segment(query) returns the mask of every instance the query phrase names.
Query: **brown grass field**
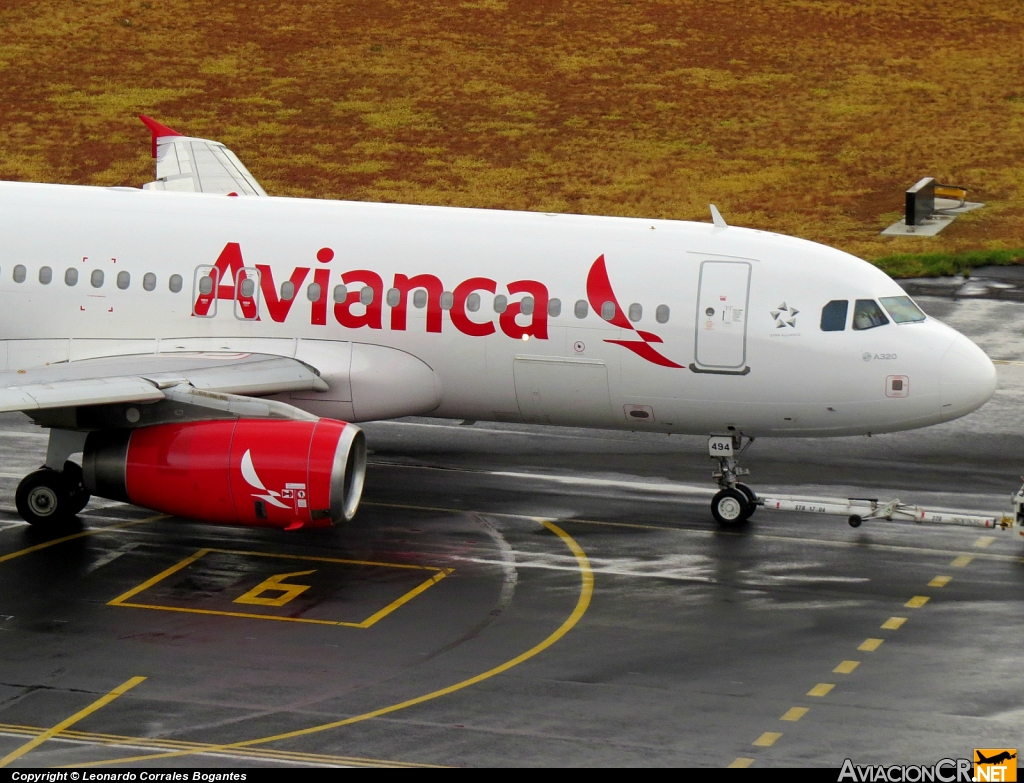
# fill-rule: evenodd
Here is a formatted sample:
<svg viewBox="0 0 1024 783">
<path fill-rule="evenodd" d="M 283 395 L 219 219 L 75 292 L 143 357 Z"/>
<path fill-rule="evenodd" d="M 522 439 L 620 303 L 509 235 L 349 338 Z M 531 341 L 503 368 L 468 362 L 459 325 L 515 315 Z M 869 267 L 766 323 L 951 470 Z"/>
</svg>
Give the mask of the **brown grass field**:
<svg viewBox="0 0 1024 783">
<path fill-rule="evenodd" d="M 144 112 L 185 133 L 221 140 L 236 152 L 271 194 L 706 220 L 713 201 L 731 223 L 804 236 L 872 259 L 897 253 L 942 253 L 1024 247 L 1024 1 L 972 0 L 933 4 L 893 0 L 493 0 L 309 0 L 286 2 L 167 0 L 4 0 L 0 9 L 0 179 L 135 186 L 153 178 L 147 132 L 133 115 Z M 905 188 L 925 174 L 966 188 L 988 207 L 962 218 L 937 238 L 881 238 L 878 230 L 899 217 Z"/>
</svg>

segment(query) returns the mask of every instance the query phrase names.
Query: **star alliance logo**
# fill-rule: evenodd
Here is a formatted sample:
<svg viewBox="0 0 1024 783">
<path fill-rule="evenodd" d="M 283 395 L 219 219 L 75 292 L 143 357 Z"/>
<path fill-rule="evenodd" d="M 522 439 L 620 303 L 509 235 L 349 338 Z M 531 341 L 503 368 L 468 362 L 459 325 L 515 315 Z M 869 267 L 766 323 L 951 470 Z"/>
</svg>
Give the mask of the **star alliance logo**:
<svg viewBox="0 0 1024 783">
<path fill-rule="evenodd" d="M 795 308 L 789 307 L 784 301 L 777 309 L 770 311 L 771 316 L 775 319 L 777 329 L 789 327 L 796 328 L 796 316 L 800 311 Z"/>
</svg>

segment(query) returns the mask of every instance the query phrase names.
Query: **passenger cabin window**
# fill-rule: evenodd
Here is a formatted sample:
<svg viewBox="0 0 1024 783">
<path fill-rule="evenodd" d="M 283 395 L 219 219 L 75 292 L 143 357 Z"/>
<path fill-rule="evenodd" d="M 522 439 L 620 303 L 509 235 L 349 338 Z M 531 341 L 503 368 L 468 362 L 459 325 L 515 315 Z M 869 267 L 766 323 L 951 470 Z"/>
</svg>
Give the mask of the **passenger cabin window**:
<svg viewBox="0 0 1024 783">
<path fill-rule="evenodd" d="M 666 305 L 659 305 L 656 310 L 656 321 L 660 324 L 664 324 L 668 322 L 670 317 L 670 308 Z"/>
<path fill-rule="evenodd" d="M 214 287 L 214 282 L 212 277 L 208 275 L 203 275 L 199 281 L 199 293 L 205 296 L 212 294 Z"/>
<path fill-rule="evenodd" d="M 293 282 L 289 281 L 285 281 L 281 283 L 280 290 L 280 301 L 291 301 L 295 295 L 295 286 Z"/>
<path fill-rule="evenodd" d="M 333 301 L 339 304 L 344 303 L 348 293 L 346 285 L 336 285 L 333 290 Z"/>
<path fill-rule="evenodd" d="M 126 271 L 120 271 L 116 278 L 116 284 L 118 289 L 123 290 L 127 290 L 130 285 L 130 273 Z"/>
<path fill-rule="evenodd" d="M 426 307 L 428 299 L 427 291 L 423 289 L 415 289 L 412 299 L 414 307 L 421 309 Z"/>
<path fill-rule="evenodd" d="M 259 286 L 260 274 L 257 268 L 250 267 L 244 267 L 235 272 L 235 294 L 233 308 L 235 319 L 247 321 L 257 320 L 259 316 L 259 296 L 260 290 Z"/>
<path fill-rule="evenodd" d="M 507 309 L 508 302 L 506 296 L 502 295 L 498 295 L 494 297 L 493 304 L 493 308 L 496 313 L 504 313 Z"/>
<path fill-rule="evenodd" d="M 149 291 L 155 290 L 157 283 L 157 278 L 155 274 L 151 272 L 145 274 L 143 278 L 143 286 L 144 290 Z"/>
<path fill-rule="evenodd" d="M 849 300 L 832 300 L 823 307 L 821 317 L 820 327 L 822 331 L 845 331 L 849 304 Z"/>
<path fill-rule="evenodd" d="M 183 284 L 183 279 L 181 275 L 177 274 L 172 274 L 169 279 L 169 290 L 173 293 L 178 293 L 182 290 Z"/>
<path fill-rule="evenodd" d="M 548 313 L 549 317 L 559 317 L 561 313 L 561 303 L 560 299 L 554 298 L 549 300 L 548 307 Z"/>
<path fill-rule="evenodd" d="M 616 308 L 614 303 L 610 301 L 607 301 L 602 304 L 601 311 L 601 317 L 607 321 L 612 321 L 616 315 Z"/>
<path fill-rule="evenodd" d="M 629 306 L 628 315 L 629 320 L 636 323 L 642 319 L 643 311 L 642 305 L 638 303 L 634 303 Z"/>
<path fill-rule="evenodd" d="M 920 322 L 925 320 L 926 316 L 924 312 L 907 296 L 901 296 L 897 297 L 881 297 L 879 301 L 892 318 L 898 324 Z"/>
<path fill-rule="evenodd" d="M 322 293 L 320 284 L 316 283 L 311 283 L 307 288 L 307 299 L 311 302 L 319 302 Z"/>
<path fill-rule="evenodd" d="M 374 289 L 369 286 L 364 286 L 360 292 L 360 303 L 367 306 L 372 304 L 374 299 Z"/>
<path fill-rule="evenodd" d="M 584 319 L 587 317 L 589 310 L 589 306 L 587 300 L 578 300 L 574 306 L 574 313 L 576 318 L 580 319 Z"/>
<path fill-rule="evenodd" d="M 888 324 L 889 320 L 875 301 L 868 299 L 856 300 L 853 319 L 853 330 L 865 330 Z"/>
<path fill-rule="evenodd" d="M 452 292 L 444 291 L 440 297 L 440 305 L 443 310 L 451 310 L 454 304 L 454 296 Z"/>
<path fill-rule="evenodd" d="M 72 267 L 67 269 L 64 276 L 65 284 L 68 286 L 74 286 L 78 283 L 79 274 L 76 268 Z"/>
<path fill-rule="evenodd" d="M 466 309 L 470 312 L 476 312 L 479 310 L 481 303 L 481 296 L 477 293 L 471 293 L 466 300 Z"/>
<path fill-rule="evenodd" d="M 90 284 L 95 288 L 102 288 L 104 281 L 104 272 L 98 268 L 92 271 L 90 278 Z"/>
<path fill-rule="evenodd" d="M 14 267 L 13 272 L 13 278 L 14 282 L 18 283 L 22 283 L 26 280 L 27 273 L 26 266 L 19 264 Z"/>
<path fill-rule="evenodd" d="M 525 296 L 520 303 L 520 312 L 524 315 L 531 315 L 534 313 L 535 305 L 535 301 L 533 297 L 529 296 Z"/>
<path fill-rule="evenodd" d="M 44 285 L 48 285 L 52 280 L 52 269 L 48 266 L 44 266 L 40 268 L 38 278 L 40 283 Z"/>
</svg>

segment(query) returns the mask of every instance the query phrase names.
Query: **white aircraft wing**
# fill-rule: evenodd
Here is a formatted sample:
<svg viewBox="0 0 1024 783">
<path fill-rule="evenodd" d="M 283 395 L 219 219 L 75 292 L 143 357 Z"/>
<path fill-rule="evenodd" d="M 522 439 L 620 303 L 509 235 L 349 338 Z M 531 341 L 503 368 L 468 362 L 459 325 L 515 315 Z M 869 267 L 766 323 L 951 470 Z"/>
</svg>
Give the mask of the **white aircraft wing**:
<svg viewBox="0 0 1024 783">
<path fill-rule="evenodd" d="M 266 196 L 267 194 L 235 154 L 221 143 L 205 139 L 184 136 L 142 114 L 140 118 L 153 133 L 153 155 L 156 159 L 156 180 L 142 186 L 146 189 L 231 195 Z"/>
<path fill-rule="evenodd" d="M 180 398 L 184 395 L 238 404 L 247 402 L 236 395 L 261 396 L 293 391 L 326 391 L 329 387 L 314 369 L 297 360 L 286 357 L 244 353 L 198 352 L 120 356 L 61 363 L 24 371 L 0 373 L 0 412 L 39 410 L 132 402 L 143 403 Z M 271 401 L 258 401 L 258 409 L 282 406 Z"/>
</svg>

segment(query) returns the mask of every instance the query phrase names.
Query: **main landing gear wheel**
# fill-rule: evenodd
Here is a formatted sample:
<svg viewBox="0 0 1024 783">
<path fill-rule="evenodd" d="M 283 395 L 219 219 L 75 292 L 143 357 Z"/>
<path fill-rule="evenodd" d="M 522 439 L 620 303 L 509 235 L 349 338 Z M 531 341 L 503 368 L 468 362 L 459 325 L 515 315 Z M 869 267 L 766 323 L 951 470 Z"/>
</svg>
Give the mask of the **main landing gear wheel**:
<svg viewBox="0 0 1024 783">
<path fill-rule="evenodd" d="M 712 499 L 711 508 L 712 514 L 719 524 L 726 527 L 734 527 L 744 523 L 753 511 L 747 495 L 738 489 L 727 488 L 718 492 Z"/>
<path fill-rule="evenodd" d="M 83 510 L 92 497 L 85 488 L 82 469 L 78 464 L 69 460 L 65 462 L 63 472 L 65 484 L 69 491 L 71 500 L 69 508 L 72 515 L 76 514 Z"/>
<path fill-rule="evenodd" d="M 31 525 L 41 528 L 53 528 L 69 521 L 88 501 L 87 493 L 82 503 L 82 494 L 77 493 L 63 473 L 53 470 L 44 468 L 31 473 L 21 481 L 16 491 L 15 500 L 17 509 L 22 518 Z"/>
</svg>

